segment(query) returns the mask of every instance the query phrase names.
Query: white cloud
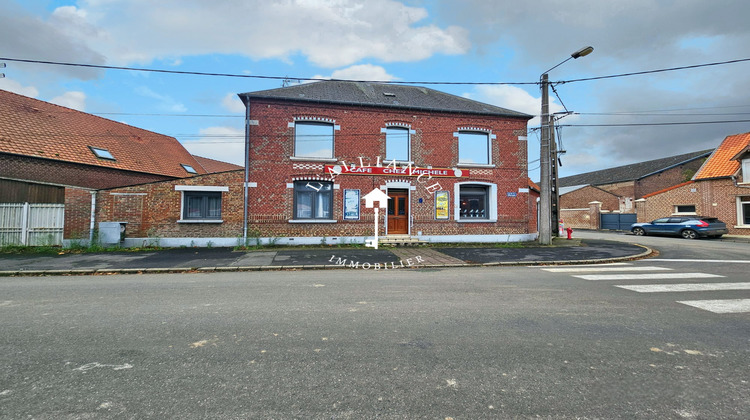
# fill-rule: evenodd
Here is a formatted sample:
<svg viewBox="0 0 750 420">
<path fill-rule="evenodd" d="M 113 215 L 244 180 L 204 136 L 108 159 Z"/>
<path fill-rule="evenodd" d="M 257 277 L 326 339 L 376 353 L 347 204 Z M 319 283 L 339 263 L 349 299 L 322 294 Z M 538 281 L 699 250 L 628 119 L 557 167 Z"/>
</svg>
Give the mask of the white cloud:
<svg viewBox="0 0 750 420">
<path fill-rule="evenodd" d="M 361 65 L 355 65 L 334 71 L 330 76 L 317 75 L 312 77 L 315 79 L 331 79 L 354 80 L 379 81 L 393 81 L 399 79 L 388 73 L 383 67 L 370 64 L 363 64 Z"/>
<path fill-rule="evenodd" d="M 244 166 L 244 130 L 231 127 L 225 127 L 218 126 L 214 127 L 210 127 L 200 130 L 201 139 L 193 141 L 182 141 L 183 146 L 192 154 Z"/>
<path fill-rule="evenodd" d="M 228 93 L 222 100 L 222 106 L 229 111 L 235 113 L 240 113 L 244 114 L 245 110 L 245 106 L 239 98 L 236 93 Z"/>
<path fill-rule="evenodd" d="M 51 99 L 49 102 L 62 106 L 69 108 L 75 109 L 79 111 L 85 111 L 85 106 L 86 96 L 84 92 L 76 91 L 70 91 Z"/>
<path fill-rule="evenodd" d="M 18 82 L 14 80 L 6 78 L 0 78 L 0 89 L 8 91 L 32 98 L 36 98 L 39 94 L 38 89 L 32 86 L 23 86 Z"/>
<path fill-rule="evenodd" d="M 355 0 L 326 0 L 270 2 L 264 0 L 221 2 L 206 2 L 198 0 L 110 0 L 106 1 L 84 0 L 77 6 L 64 6 L 56 9 L 50 20 L 61 32 L 103 54 L 116 63 L 149 62 L 155 58 L 172 58 L 188 55 L 213 54 L 238 54 L 258 59 L 286 59 L 300 52 L 316 65 L 330 68 L 349 65 L 369 57 L 387 62 L 419 61 L 437 54 L 463 54 L 469 50 L 468 32 L 463 28 L 452 26 L 441 28 L 433 24 L 420 24 L 427 16 L 426 9 L 408 6 L 393 0 L 363 2 Z"/>
</svg>

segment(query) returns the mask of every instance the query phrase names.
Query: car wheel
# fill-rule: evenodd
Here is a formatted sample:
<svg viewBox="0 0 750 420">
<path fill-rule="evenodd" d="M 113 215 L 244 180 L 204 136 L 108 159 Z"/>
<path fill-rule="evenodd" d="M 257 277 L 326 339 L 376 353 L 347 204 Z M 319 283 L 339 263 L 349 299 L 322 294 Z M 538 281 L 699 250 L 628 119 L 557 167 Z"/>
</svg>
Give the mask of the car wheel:
<svg viewBox="0 0 750 420">
<path fill-rule="evenodd" d="M 645 230 L 644 229 L 639 227 L 635 227 L 632 231 L 634 235 L 639 236 L 645 236 L 646 234 Z"/>
<path fill-rule="evenodd" d="M 695 239 L 698 237 L 697 232 L 691 229 L 686 229 L 681 232 L 681 236 L 685 239 Z"/>
</svg>

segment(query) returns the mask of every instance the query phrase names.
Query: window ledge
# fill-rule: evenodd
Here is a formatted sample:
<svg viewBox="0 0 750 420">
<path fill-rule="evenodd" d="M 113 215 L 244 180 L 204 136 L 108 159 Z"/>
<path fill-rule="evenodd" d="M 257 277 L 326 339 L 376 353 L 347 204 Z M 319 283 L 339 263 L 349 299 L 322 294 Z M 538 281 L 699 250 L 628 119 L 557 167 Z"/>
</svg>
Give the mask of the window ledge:
<svg viewBox="0 0 750 420">
<path fill-rule="evenodd" d="M 734 228 L 739 229 L 750 229 L 750 225 L 736 225 L 738 226 L 734 226 Z"/>
<path fill-rule="evenodd" d="M 288 221 L 289 223 L 308 224 L 314 224 L 318 223 L 327 224 L 337 223 L 337 220 L 317 219 L 293 219 Z"/>
<path fill-rule="evenodd" d="M 219 219 L 181 219 L 177 221 L 177 223 L 194 224 L 219 224 L 224 223 L 223 220 Z"/>
<path fill-rule="evenodd" d="M 458 162 L 457 167 L 476 168 L 496 168 L 496 165 L 492 164 L 477 164 L 463 163 L 459 163 Z"/>
<path fill-rule="evenodd" d="M 334 163 L 338 161 L 336 158 L 327 158 L 307 157 L 303 157 L 291 156 L 288 158 L 292 161 L 300 161 L 321 162 L 329 162 Z"/>
<path fill-rule="evenodd" d="M 685 212 L 683 213 L 674 213 L 670 215 L 672 216 L 695 216 L 698 214 L 695 212 Z"/>
<path fill-rule="evenodd" d="M 496 223 L 498 219 L 459 219 L 455 222 L 462 223 Z"/>
</svg>

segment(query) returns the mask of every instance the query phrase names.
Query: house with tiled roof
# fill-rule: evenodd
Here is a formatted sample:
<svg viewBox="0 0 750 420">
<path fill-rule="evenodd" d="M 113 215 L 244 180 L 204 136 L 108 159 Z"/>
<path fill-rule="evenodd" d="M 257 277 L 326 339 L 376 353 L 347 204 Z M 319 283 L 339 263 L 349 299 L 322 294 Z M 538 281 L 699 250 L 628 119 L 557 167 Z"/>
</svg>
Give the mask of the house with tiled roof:
<svg viewBox="0 0 750 420">
<path fill-rule="evenodd" d="M 695 152 L 641 162 L 560 178 L 558 184 L 560 188 L 560 209 L 588 208 L 588 203 L 595 201 L 602 202 L 602 210 L 626 213 L 635 213 L 633 201 L 645 195 L 680 183 L 690 179 L 713 150 L 703 150 Z"/>
<path fill-rule="evenodd" d="M 65 238 L 78 237 L 88 238 L 91 234 L 91 207 L 96 204 L 96 192 L 102 189 L 169 180 L 182 179 L 224 170 L 236 170 L 238 166 L 192 156 L 175 138 L 50 103 L 5 91 L 0 89 L 0 203 L 15 205 L 20 203 L 65 205 Z M 58 243 L 60 236 L 57 232 L 54 242 Z"/>
<path fill-rule="evenodd" d="M 638 221 L 648 221 L 664 216 L 685 214 L 719 218 L 726 223 L 730 234 L 743 235 L 750 235 L 750 132 L 726 137 L 719 147 L 715 150 L 689 181 L 645 195 L 637 204 Z"/>
</svg>

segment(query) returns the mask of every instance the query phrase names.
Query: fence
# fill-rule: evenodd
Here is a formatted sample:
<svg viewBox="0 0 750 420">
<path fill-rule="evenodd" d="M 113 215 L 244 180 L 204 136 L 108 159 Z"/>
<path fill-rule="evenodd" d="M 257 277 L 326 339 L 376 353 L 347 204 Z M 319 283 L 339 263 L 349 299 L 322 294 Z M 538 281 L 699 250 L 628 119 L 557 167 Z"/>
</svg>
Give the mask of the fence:
<svg viewBox="0 0 750 420">
<path fill-rule="evenodd" d="M 64 204 L 50 204 L 6 203 L 0 205 L 0 246 L 11 245 L 29 245 L 33 246 L 46 245 L 62 245 L 64 224 Z"/>
</svg>

